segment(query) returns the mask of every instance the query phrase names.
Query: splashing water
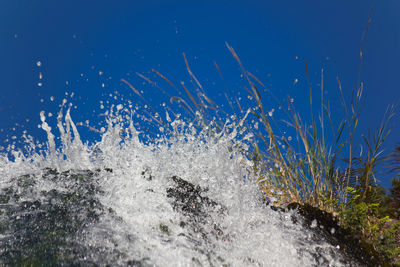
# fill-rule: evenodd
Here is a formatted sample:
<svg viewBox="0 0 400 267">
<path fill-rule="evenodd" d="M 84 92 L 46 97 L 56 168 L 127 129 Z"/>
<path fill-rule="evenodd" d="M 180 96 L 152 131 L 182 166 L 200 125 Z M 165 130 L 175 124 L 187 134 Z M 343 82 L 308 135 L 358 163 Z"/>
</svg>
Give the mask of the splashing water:
<svg viewBox="0 0 400 267">
<path fill-rule="evenodd" d="M 148 142 L 143 141 L 132 120 L 123 115 L 124 110 L 119 105 L 115 114 L 111 111 L 107 121 L 108 125 L 99 142 L 89 145 L 81 141 L 79 133 L 68 108 L 65 115 L 60 111 L 57 118 L 57 126 L 62 144 L 57 148 L 53 131 L 46 121 L 44 111 L 40 115 L 42 123 L 41 127 L 47 134 L 47 148 L 38 152 L 32 140 L 27 138 L 31 153 L 11 151 L 15 159 L 11 160 L 5 155 L 0 155 L 1 189 L 13 188 L 20 193 L 24 203 L 32 203 L 38 199 L 43 201 L 44 192 L 57 192 L 66 196 L 84 180 L 90 184 L 89 189 L 83 192 L 87 195 L 93 195 L 92 207 L 97 219 L 83 224 L 84 229 L 77 238 L 82 256 L 76 256 L 77 263 L 147 266 L 311 266 L 315 265 L 340 266 L 344 262 L 337 249 L 321 239 L 317 240 L 312 232 L 291 221 L 294 211 L 285 213 L 269 209 L 263 201 L 255 178 L 249 170 L 251 164 L 238 148 L 246 146 L 246 138 L 238 138 L 241 128 L 233 123 L 226 123 L 222 132 L 211 134 L 211 130 L 200 130 L 182 120 L 169 120 L 169 134 Z M 34 175 L 34 181 L 26 192 L 15 178 L 26 174 Z M 7 242 L 12 242 L 13 237 L 5 231 L 0 236 L 1 248 Z M 90 172 L 89 179 L 64 180 L 64 176 L 84 177 L 84 171 Z M 77 198 L 81 204 L 88 199 L 67 197 L 71 204 Z M 82 213 L 77 213 L 74 220 L 81 222 Z M 5 219 L 1 212 L 0 226 Z M 7 206 L 17 205 L 9 201 Z M 26 216 L 22 213 L 15 216 Z"/>
</svg>

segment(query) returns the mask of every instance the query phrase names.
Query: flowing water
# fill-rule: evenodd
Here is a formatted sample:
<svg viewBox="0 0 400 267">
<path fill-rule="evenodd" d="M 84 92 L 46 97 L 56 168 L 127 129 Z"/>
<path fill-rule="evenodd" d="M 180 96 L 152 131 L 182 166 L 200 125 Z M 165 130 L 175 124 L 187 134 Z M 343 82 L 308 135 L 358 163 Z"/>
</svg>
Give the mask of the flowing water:
<svg viewBox="0 0 400 267">
<path fill-rule="evenodd" d="M 244 136 L 237 124 L 228 122 L 222 131 L 212 134 L 212 129 L 199 130 L 189 123 L 178 118 L 173 121 L 168 118 L 168 134 L 163 134 L 167 129 L 160 129 L 159 137 L 144 141 L 130 117 L 118 112 L 108 116 L 105 129 L 99 141 L 89 145 L 83 142 L 68 110 L 59 112 L 57 125 L 49 126 L 41 112 L 42 127 L 48 139 L 46 144 L 38 145 L 31 137 L 26 137 L 27 149 L 23 153 L 11 148 L 8 154 L 2 154 L 0 158 L 0 265 L 28 264 L 39 265 L 77 265 L 186 266 L 342 266 L 347 262 L 338 249 L 291 219 L 297 211 L 285 212 L 275 211 L 266 206 L 254 177 L 250 171 L 251 163 L 241 152 L 247 145 L 247 140 L 252 136 Z"/>
</svg>

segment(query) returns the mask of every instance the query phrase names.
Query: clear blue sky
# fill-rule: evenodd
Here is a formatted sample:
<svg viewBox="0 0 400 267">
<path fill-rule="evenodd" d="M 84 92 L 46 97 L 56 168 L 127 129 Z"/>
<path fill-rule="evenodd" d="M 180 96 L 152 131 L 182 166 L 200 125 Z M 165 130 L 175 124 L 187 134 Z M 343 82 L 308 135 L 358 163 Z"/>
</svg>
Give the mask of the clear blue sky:
<svg viewBox="0 0 400 267">
<path fill-rule="evenodd" d="M 134 72 L 150 76 L 151 69 L 155 68 L 177 84 L 182 80 L 189 80 L 181 52 L 186 53 L 192 69 L 204 85 L 210 97 L 218 100 L 225 89 L 212 62 L 217 62 L 227 82 L 228 94 L 235 96 L 240 89 L 238 68 L 225 46 L 225 40 L 237 51 L 247 69 L 263 81 L 277 97 L 284 101 L 287 95 L 293 96 L 298 111 L 308 114 L 308 91 L 305 79 L 304 58 L 308 59 L 311 81 L 317 96 L 321 67 L 325 72 L 325 95 L 333 100 L 333 113 L 340 113 L 337 91 L 336 76 L 341 79 L 346 95 L 356 86 L 359 60 L 360 40 L 368 19 L 370 7 L 374 6 L 372 21 L 365 42 L 362 79 L 365 83 L 365 101 L 358 134 L 377 126 L 387 106 L 400 101 L 399 85 L 400 69 L 400 2 L 396 0 L 374 1 L 365 0 L 351 1 L 346 0 L 332 1 L 206 1 L 126 1 L 122 0 L 104 1 L 5 0 L 0 2 L 0 130 L 0 146 L 13 135 L 19 136 L 23 129 L 40 140 L 44 137 L 42 130 L 38 129 L 40 110 L 56 113 L 66 91 L 75 93 L 77 108 L 71 114 L 75 121 L 93 120 L 99 113 L 99 100 L 105 99 L 105 95 L 117 90 L 129 97 L 133 93 L 119 81 L 124 78 L 139 88 L 142 81 Z M 393 131 L 385 147 L 389 152 L 400 139 L 400 118 L 397 114 L 393 121 Z M 165 101 L 154 87 L 153 92 L 147 88 L 145 94 L 154 106 Z M 276 108 L 275 104 L 265 95 L 265 106 Z M 299 79 L 298 83 L 294 85 L 294 79 Z M 38 67 L 38 60 L 43 64 Z"/>
</svg>

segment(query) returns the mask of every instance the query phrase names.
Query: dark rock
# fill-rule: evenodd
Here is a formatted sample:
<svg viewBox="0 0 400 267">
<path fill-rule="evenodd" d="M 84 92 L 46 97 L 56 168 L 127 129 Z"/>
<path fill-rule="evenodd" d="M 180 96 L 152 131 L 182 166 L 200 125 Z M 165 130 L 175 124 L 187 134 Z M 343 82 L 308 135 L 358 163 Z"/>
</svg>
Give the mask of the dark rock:
<svg viewBox="0 0 400 267">
<path fill-rule="evenodd" d="M 201 194 L 203 190 L 199 186 L 195 186 L 192 184 L 176 176 L 173 176 L 172 179 L 175 183 L 177 187 L 167 188 L 167 197 L 176 199 L 173 204 L 175 210 L 179 210 L 188 215 L 198 217 L 205 216 L 206 214 L 205 208 L 210 207 L 214 207 L 218 205 L 215 201 L 213 201 L 207 197 L 203 197 Z"/>
<path fill-rule="evenodd" d="M 174 210 L 184 215 L 187 221 L 182 221 L 178 224 L 183 228 L 189 228 L 188 234 L 185 235 L 188 240 L 194 244 L 197 251 L 207 256 L 207 258 L 211 266 L 217 263 L 221 264 L 226 261 L 212 251 L 203 251 L 202 249 L 205 242 L 211 248 L 213 245 L 209 237 L 228 239 L 229 235 L 223 232 L 220 226 L 216 223 L 215 223 L 210 215 L 211 212 L 216 212 L 222 216 L 226 209 L 218 203 L 207 197 L 201 194 L 208 191 L 176 176 L 170 177 L 174 183 L 174 187 L 167 188 L 167 197 L 173 199 L 172 204 Z M 201 239 L 197 238 L 201 235 Z"/>
<path fill-rule="evenodd" d="M 91 171 L 85 170 L 73 170 L 62 172 L 52 169 L 45 169 L 41 175 L 25 175 L 14 178 L 10 186 L 0 191 L 0 266 L 85 266 L 89 265 L 114 266 L 118 265 L 129 266 L 151 266 L 151 260 L 147 257 L 134 259 L 118 250 L 118 242 L 113 239 L 110 229 L 104 229 L 104 235 L 108 242 L 115 242 L 114 246 L 88 245 L 84 241 L 86 232 L 100 221 L 101 216 L 106 215 L 116 221 L 123 223 L 114 210 L 102 205 L 98 198 L 103 194 L 98 178 L 100 172 L 113 173 L 112 169 Z M 200 265 L 205 259 L 210 266 L 226 266 L 228 259 L 223 259 L 217 252 L 215 240 L 232 241 L 232 236 L 213 219 L 219 216 L 227 216 L 227 209 L 219 203 L 205 194 L 208 190 L 176 176 L 172 176 L 166 192 L 167 197 L 175 212 L 179 213 L 178 227 L 171 227 L 172 221 L 160 223 L 155 234 L 162 236 L 163 242 L 173 242 L 173 236 L 185 237 L 193 246 L 193 250 L 203 255 L 192 258 L 193 265 Z M 389 266 L 386 262 L 369 247 L 341 227 L 332 215 L 311 206 L 293 203 L 288 206 L 288 210 L 299 210 L 291 216 L 294 223 L 299 223 L 314 233 L 315 243 L 327 241 L 334 246 L 339 246 L 347 261 L 343 263 L 352 266 Z M 53 189 L 36 189 L 39 179 L 57 184 Z M 315 257 L 324 266 L 329 264 L 322 255 L 327 251 L 320 251 L 317 246 Z M 156 181 L 149 168 L 140 173 L 149 181 Z M 127 235 L 123 238 L 134 243 L 136 237 Z M 158 193 L 151 189 L 146 189 L 150 196 Z M 247 258 L 248 264 L 257 264 L 253 259 Z M 285 211 L 278 208 L 270 207 L 276 210 Z"/>
<path fill-rule="evenodd" d="M 322 237 L 329 243 L 334 246 L 339 248 L 348 260 L 345 264 L 349 264 L 352 262 L 359 262 L 361 266 L 369 266 L 373 267 L 380 266 L 391 266 L 384 258 L 375 251 L 373 247 L 361 239 L 356 237 L 348 230 L 343 228 L 340 223 L 332 214 L 307 204 L 305 206 L 298 203 L 292 203 L 287 206 L 287 210 L 297 210 L 301 217 L 292 216 L 293 223 L 297 223 L 302 222 L 303 226 L 304 227 L 314 232 L 319 238 Z"/>
<path fill-rule="evenodd" d="M 86 247 L 82 239 L 89 226 L 98 222 L 100 215 L 108 212 L 95 197 L 103 192 L 98 187 L 96 177 L 98 172 L 72 170 L 60 173 L 53 169 L 45 169 L 41 177 L 33 175 L 25 175 L 15 178 L 11 186 L 0 191 L 0 266 L 61 266 L 84 265 L 106 265 L 110 259 L 126 257 L 119 252 L 99 247 Z M 46 191 L 34 192 L 33 188 L 39 179 L 49 180 L 63 185 L 66 190 L 53 189 Z M 142 261 L 132 261 L 131 266 L 143 266 L 136 264 Z"/>
<path fill-rule="evenodd" d="M 151 171 L 151 168 L 147 167 L 141 172 L 142 177 L 149 181 L 151 181 L 153 178 Z"/>
<path fill-rule="evenodd" d="M 169 229 L 167 225 L 161 224 L 160 223 L 159 227 L 161 231 L 162 232 L 168 235 L 169 235 L 171 234 Z"/>
</svg>

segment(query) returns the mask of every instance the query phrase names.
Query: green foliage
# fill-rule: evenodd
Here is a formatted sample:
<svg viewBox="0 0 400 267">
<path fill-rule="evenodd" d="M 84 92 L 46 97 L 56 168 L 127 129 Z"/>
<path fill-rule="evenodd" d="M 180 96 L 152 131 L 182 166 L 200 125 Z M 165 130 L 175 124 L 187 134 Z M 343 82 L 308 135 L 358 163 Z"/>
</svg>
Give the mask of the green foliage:
<svg viewBox="0 0 400 267">
<path fill-rule="evenodd" d="M 394 265 L 400 266 L 400 222 L 397 222 L 387 227 L 382 229 L 377 237 L 371 242 L 377 250 L 383 253 L 387 258 L 391 260 Z"/>
<path fill-rule="evenodd" d="M 396 178 L 392 179 L 392 186 L 390 190 L 390 196 L 391 196 L 390 200 L 391 200 L 388 205 L 390 205 L 393 211 L 393 216 L 398 219 L 400 219 L 400 175 L 399 178 Z"/>
<path fill-rule="evenodd" d="M 278 206 L 286 206 L 291 203 L 307 204 L 329 212 L 338 217 L 345 228 L 349 229 L 358 237 L 373 245 L 377 251 L 383 254 L 394 263 L 399 261 L 400 238 L 397 223 L 391 224 L 395 219 L 400 219 L 400 145 L 392 157 L 393 170 L 398 172 L 398 178 L 393 179 L 389 195 L 378 185 L 376 177 L 380 166 L 389 159 L 382 154 L 382 147 L 391 130 L 389 123 L 394 114 L 394 106 L 387 109 L 379 127 L 372 135 L 362 136 L 364 144 L 353 144 L 357 134 L 357 128 L 362 109 L 363 94 L 364 86 L 360 79 L 363 56 L 362 45 L 360 49 L 360 65 L 357 84 L 353 90 L 350 102 L 344 99 L 341 81 L 337 79 L 344 115 L 337 124 L 332 115 L 329 102 L 324 99 L 324 71 L 321 71 L 321 104 L 319 114 L 314 114 L 312 88 L 309 79 L 307 61 L 305 63 L 310 101 L 311 120 L 306 123 L 289 99 L 286 124 L 294 129 L 296 142 L 291 142 L 283 135 L 283 131 L 264 106 L 259 88 L 270 93 L 282 108 L 283 106 L 262 82 L 248 71 L 245 68 L 234 49 L 226 44 L 233 57 L 237 62 L 248 85 L 244 87 L 254 101 L 255 105 L 240 122 L 235 118 L 243 136 L 249 132 L 256 136 L 252 146 L 243 148 L 243 152 L 253 161 L 252 173 L 256 176 L 265 197 Z M 194 106 L 191 106 L 180 97 L 174 97 L 170 100 L 180 100 L 180 104 L 193 115 L 199 114 L 201 119 L 197 126 L 201 128 L 208 125 L 211 120 L 221 130 L 224 124 L 219 118 L 217 106 L 204 95 L 202 86 L 191 71 L 185 57 L 186 68 L 198 87 L 198 102 L 182 83 L 182 85 Z M 264 126 L 260 129 L 249 127 L 247 117 L 249 114 Z M 210 109 L 214 111 L 217 119 L 206 120 Z M 355 155 L 355 148 L 361 146 L 362 153 Z M 163 75 L 158 75 L 172 85 Z M 366 29 L 367 30 L 371 20 L 370 16 Z M 215 65 L 221 77 L 220 69 Z M 238 102 L 239 110 L 243 111 Z"/>
<path fill-rule="evenodd" d="M 369 243 L 380 253 L 383 255 L 395 265 L 400 265 L 400 221 L 393 219 L 393 211 L 387 203 L 391 203 L 391 197 L 385 194 L 384 190 L 380 187 L 376 187 L 376 192 L 373 194 L 377 202 L 368 202 L 374 198 L 370 197 L 363 198 L 364 193 L 357 189 L 350 187 L 346 187 L 346 194 L 348 194 L 348 202 L 339 204 L 341 210 L 339 213 L 339 217 L 343 227 L 348 229 L 355 235 Z M 393 187 L 398 184 L 393 183 Z"/>
<path fill-rule="evenodd" d="M 363 201 L 359 201 L 362 197 L 362 193 L 355 189 L 351 187 L 347 187 L 345 192 L 350 195 L 348 203 L 341 205 L 342 209 L 340 213 L 340 217 L 344 227 L 350 229 L 356 233 L 360 233 L 364 236 L 369 236 L 373 233 L 380 230 L 386 222 L 390 221 L 389 216 L 381 217 L 380 210 L 380 203 L 370 203 Z"/>
</svg>

